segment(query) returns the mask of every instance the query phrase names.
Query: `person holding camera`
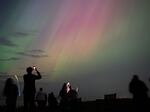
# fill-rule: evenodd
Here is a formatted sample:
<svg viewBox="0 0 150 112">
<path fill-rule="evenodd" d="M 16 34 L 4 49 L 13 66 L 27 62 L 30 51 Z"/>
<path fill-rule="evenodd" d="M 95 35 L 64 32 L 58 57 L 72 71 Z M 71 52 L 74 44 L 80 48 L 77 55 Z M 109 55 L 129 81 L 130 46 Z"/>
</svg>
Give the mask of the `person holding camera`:
<svg viewBox="0 0 150 112">
<path fill-rule="evenodd" d="M 27 75 L 26 73 L 23 77 L 24 81 L 24 87 L 23 91 L 24 99 L 24 111 L 27 112 L 33 112 L 35 109 L 35 104 L 34 104 L 36 89 L 35 84 L 35 80 L 38 80 L 42 78 L 41 74 L 40 73 L 37 69 L 38 68 L 33 67 L 29 67 L 26 69 Z M 35 70 L 37 74 L 38 75 L 36 75 L 32 73 L 33 71 L 34 70 Z"/>
</svg>

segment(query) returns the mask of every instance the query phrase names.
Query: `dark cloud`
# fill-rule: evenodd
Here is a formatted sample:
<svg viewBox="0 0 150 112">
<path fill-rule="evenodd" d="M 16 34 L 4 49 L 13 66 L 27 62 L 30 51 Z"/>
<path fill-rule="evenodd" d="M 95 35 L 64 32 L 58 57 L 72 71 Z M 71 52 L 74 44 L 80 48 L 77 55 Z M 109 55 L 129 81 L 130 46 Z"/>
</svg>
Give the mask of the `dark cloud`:
<svg viewBox="0 0 150 112">
<path fill-rule="evenodd" d="M 0 59 L 0 61 L 16 61 L 20 59 L 20 58 L 15 57 L 11 57 L 11 58 Z"/>
<path fill-rule="evenodd" d="M 9 41 L 8 37 L 0 37 L 0 45 L 13 47 L 17 45 L 15 44 L 10 40 Z"/>
<path fill-rule="evenodd" d="M 26 37 L 30 35 L 34 35 L 40 32 L 38 31 L 15 31 L 17 32 L 13 32 L 13 36 L 20 38 L 18 37 L 22 38 L 20 37 Z"/>
<path fill-rule="evenodd" d="M 40 49 L 32 49 L 34 50 L 30 50 L 29 52 L 38 53 L 42 53 L 46 52 Z"/>
<path fill-rule="evenodd" d="M 15 32 L 16 37 L 17 36 L 22 36 L 20 37 L 24 36 L 22 37 L 27 36 L 30 34 L 26 32 Z"/>
<path fill-rule="evenodd" d="M 36 54 L 38 53 L 34 54 L 21 52 L 16 53 L 19 55 L 31 57 L 36 58 L 44 58 L 49 56 L 45 54 Z"/>
<path fill-rule="evenodd" d="M 0 75 L 7 75 L 9 73 L 5 72 L 0 71 Z"/>
<path fill-rule="evenodd" d="M 48 57 L 48 55 L 35 55 L 31 54 L 30 56 L 36 58 L 41 58 Z"/>
</svg>

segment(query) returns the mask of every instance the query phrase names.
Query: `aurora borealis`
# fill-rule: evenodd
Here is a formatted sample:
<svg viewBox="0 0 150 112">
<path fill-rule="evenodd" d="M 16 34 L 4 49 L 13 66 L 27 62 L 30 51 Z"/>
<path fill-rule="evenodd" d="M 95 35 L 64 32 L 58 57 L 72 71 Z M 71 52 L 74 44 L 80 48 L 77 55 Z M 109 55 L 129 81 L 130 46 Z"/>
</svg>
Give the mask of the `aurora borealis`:
<svg viewBox="0 0 150 112">
<path fill-rule="evenodd" d="M 140 78 L 146 82 L 149 87 L 150 83 L 148 79 L 150 76 L 150 43 L 149 45 L 150 39 L 150 4 L 149 0 L 0 0 L 0 52 L 1 50 L 0 59 L 0 80 L 3 84 L 5 78 L 9 75 L 17 75 L 22 81 L 22 76 L 25 72 L 26 67 L 31 66 L 37 66 L 43 75 L 43 79 L 37 82 L 49 91 L 54 90 L 56 95 L 64 81 L 70 81 L 73 85 L 79 87 L 79 93 L 82 98 L 86 100 L 90 99 L 103 98 L 104 94 L 117 92 L 118 97 L 130 97 L 128 90 L 128 84 L 133 74 L 139 74 Z"/>
</svg>

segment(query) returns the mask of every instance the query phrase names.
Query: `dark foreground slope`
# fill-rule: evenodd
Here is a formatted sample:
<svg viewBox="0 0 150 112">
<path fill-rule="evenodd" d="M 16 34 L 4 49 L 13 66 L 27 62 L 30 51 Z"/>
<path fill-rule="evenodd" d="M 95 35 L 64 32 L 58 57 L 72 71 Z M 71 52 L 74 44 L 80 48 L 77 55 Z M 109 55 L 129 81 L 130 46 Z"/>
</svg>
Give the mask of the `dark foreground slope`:
<svg viewBox="0 0 150 112">
<path fill-rule="evenodd" d="M 79 102 L 77 106 L 75 111 L 70 111 L 73 112 L 135 112 L 134 109 L 134 105 L 131 99 L 123 99 L 107 100 L 100 99 L 93 101 Z M 42 111 L 35 111 L 38 112 L 53 112 L 55 111 L 50 111 L 48 107 L 47 107 Z M 0 112 L 5 112 L 6 108 L 3 106 L 0 107 Z M 17 112 L 23 112 L 23 107 L 18 107 Z M 58 108 L 55 112 L 61 112 Z M 145 112 L 144 110 L 143 112 Z M 148 110 L 147 112 L 149 112 Z"/>
</svg>

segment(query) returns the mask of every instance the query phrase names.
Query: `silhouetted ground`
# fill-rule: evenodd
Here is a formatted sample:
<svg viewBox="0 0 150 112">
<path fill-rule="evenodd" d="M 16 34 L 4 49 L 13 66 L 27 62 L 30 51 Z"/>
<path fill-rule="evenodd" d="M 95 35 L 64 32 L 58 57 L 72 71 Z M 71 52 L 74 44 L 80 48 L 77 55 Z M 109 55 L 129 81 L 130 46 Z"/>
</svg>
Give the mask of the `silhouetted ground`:
<svg viewBox="0 0 150 112">
<path fill-rule="evenodd" d="M 99 99 L 95 101 L 91 101 L 81 102 L 79 103 L 78 106 L 77 110 L 73 112 L 134 112 L 134 107 L 133 103 L 131 99 L 123 99 L 109 100 L 105 100 Z M 5 107 L 0 106 L 2 107 L 0 107 L 0 112 L 5 112 Z M 19 107 L 17 112 L 23 112 L 23 107 Z M 46 109 L 41 112 L 53 112 L 49 110 L 48 107 Z M 60 110 L 56 110 L 58 111 L 54 111 L 57 112 L 61 112 Z M 147 112 L 149 112 L 148 110 Z"/>
<path fill-rule="evenodd" d="M 82 112 L 130 112 L 130 111 L 132 112 L 133 110 L 133 104 L 131 99 L 125 99 L 109 100 L 103 100 L 99 99 L 99 100 L 88 102 L 84 102 L 82 105 Z"/>
</svg>

